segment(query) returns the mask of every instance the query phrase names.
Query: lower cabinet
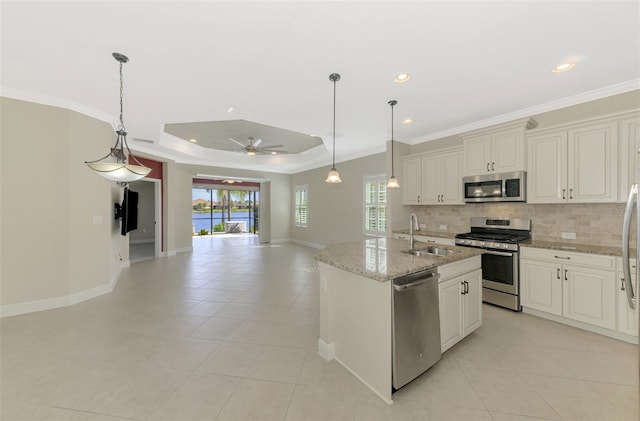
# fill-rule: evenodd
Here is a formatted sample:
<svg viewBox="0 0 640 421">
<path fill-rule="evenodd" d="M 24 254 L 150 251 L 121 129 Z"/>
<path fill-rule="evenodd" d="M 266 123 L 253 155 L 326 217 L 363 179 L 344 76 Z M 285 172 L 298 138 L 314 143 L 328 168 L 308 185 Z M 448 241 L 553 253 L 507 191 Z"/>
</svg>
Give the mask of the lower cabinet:
<svg viewBox="0 0 640 421">
<path fill-rule="evenodd" d="M 639 311 L 638 306 L 638 300 L 636 299 L 635 309 L 631 309 L 628 304 L 627 294 L 625 289 L 623 269 L 622 264 L 622 260 L 618 257 L 617 266 L 618 270 L 616 278 L 617 302 L 617 330 L 622 333 L 635 336 L 639 335 L 638 316 Z M 631 275 L 633 286 L 633 290 L 638 297 L 638 283 L 635 275 L 636 269 L 636 263 L 634 258 L 631 263 Z"/>
<path fill-rule="evenodd" d="M 617 310 L 616 275 L 614 257 L 523 247 L 521 255 L 521 297 L 523 308 L 531 309 L 594 326 L 611 330 L 617 330 Z"/>
<path fill-rule="evenodd" d="M 481 270 L 476 270 L 444 281 L 439 284 L 439 304 L 441 339 L 441 349 L 443 353 L 481 325 L 482 321 Z"/>
</svg>

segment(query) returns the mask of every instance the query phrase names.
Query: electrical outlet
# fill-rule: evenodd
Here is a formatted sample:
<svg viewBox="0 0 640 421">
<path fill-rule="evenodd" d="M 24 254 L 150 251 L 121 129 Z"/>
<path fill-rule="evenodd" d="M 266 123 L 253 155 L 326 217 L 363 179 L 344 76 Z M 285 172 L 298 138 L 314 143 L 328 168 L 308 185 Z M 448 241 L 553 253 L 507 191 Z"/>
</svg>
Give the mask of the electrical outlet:
<svg viewBox="0 0 640 421">
<path fill-rule="evenodd" d="M 575 240 L 576 238 L 576 233 L 574 232 L 562 232 L 561 235 L 562 239 L 570 239 Z"/>
<path fill-rule="evenodd" d="M 422 223 L 419 225 L 421 229 L 426 229 L 426 224 Z"/>
<path fill-rule="evenodd" d="M 439 227 L 441 230 L 445 230 L 447 229 L 447 225 L 443 224 L 440 224 Z"/>
</svg>

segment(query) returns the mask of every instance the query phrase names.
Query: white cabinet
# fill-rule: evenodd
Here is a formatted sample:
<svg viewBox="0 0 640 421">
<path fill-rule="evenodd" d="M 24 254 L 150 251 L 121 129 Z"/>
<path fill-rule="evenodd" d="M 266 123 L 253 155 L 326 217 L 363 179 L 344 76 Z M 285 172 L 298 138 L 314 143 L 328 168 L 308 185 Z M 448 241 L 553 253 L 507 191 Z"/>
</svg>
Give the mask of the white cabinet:
<svg viewBox="0 0 640 421">
<path fill-rule="evenodd" d="M 523 258 L 521 261 L 521 296 L 522 306 L 531 308 L 553 314 L 558 315 L 562 315 L 562 285 L 560 279 L 560 274 L 561 268 L 554 262 L 550 262 L 531 260 Z"/>
<path fill-rule="evenodd" d="M 617 122 L 606 121 L 599 123 L 584 124 L 561 129 L 531 132 L 527 137 L 528 149 L 528 185 L 527 203 L 583 203 L 616 202 L 618 198 L 618 151 Z"/>
<path fill-rule="evenodd" d="M 403 204 L 412 205 L 420 204 L 421 196 L 421 158 L 405 158 L 403 161 L 402 191 L 403 200 Z"/>
<path fill-rule="evenodd" d="M 619 168 L 620 179 L 619 194 L 619 202 L 626 202 L 631 184 L 636 183 L 640 180 L 640 172 L 638 168 L 640 161 L 638 158 L 640 147 L 640 115 L 637 111 L 624 116 L 619 123 L 619 149 L 620 153 Z"/>
<path fill-rule="evenodd" d="M 443 353 L 482 324 L 481 269 L 477 270 L 442 281 L 439 285 L 439 306 L 441 338 L 441 349 Z"/>
<path fill-rule="evenodd" d="M 464 176 L 480 175 L 490 173 L 521 171 L 526 170 L 525 130 L 535 127 L 537 123 L 532 119 L 522 119 L 510 123 L 485 129 L 479 130 L 462 135 L 464 142 Z"/>
<path fill-rule="evenodd" d="M 639 322 L 639 312 L 637 304 L 639 300 L 636 300 L 636 304 L 635 309 L 631 309 L 628 304 L 624 281 L 624 277 L 622 263 L 622 258 L 617 258 L 617 267 L 618 269 L 616 278 L 617 300 L 617 330 L 622 333 L 634 336 L 638 336 L 639 332 L 638 326 Z M 638 291 L 638 283 L 635 275 L 636 269 L 636 263 L 634 258 L 631 263 L 631 274 L 634 291 L 637 297 Z"/>
<path fill-rule="evenodd" d="M 615 270 L 614 257 L 523 247 L 521 255 L 521 276 L 522 286 L 521 291 L 523 307 L 540 311 L 583 323 L 608 329 L 616 329 L 616 313 Z"/>
<path fill-rule="evenodd" d="M 403 161 L 403 177 L 401 184 L 403 191 L 403 204 L 408 205 L 427 204 L 431 205 L 456 204 L 462 204 L 462 165 L 463 161 L 461 148 L 452 148 L 434 153 L 406 156 Z"/>
</svg>

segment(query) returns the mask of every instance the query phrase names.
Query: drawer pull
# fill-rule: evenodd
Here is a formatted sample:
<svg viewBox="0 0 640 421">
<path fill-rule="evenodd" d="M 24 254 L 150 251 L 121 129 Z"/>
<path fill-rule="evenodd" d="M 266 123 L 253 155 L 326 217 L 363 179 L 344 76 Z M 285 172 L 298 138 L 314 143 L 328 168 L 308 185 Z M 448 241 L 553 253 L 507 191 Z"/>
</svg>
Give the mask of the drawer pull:
<svg viewBox="0 0 640 421">
<path fill-rule="evenodd" d="M 567 273 L 568 271 L 566 268 L 564 271 L 564 280 L 567 281 L 568 281 Z"/>
<path fill-rule="evenodd" d="M 560 268 L 557 268 L 557 278 L 558 280 L 561 279 L 560 276 Z"/>
<path fill-rule="evenodd" d="M 562 192 L 562 199 L 566 199 L 566 189 L 563 189 Z"/>
<path fill-rule="evenodd" d="M 625 287 L 624 278 L 623 276 L 621 279 L 620 277 L 621 283 L 621 291 L 625 291 Z"/>
<path fill-rule="evenodd" d="M 560 259 L 569 260 L 572 258 L 570 257 L 566 257 L 554 255 L 554 258 Z"/>
<path fill-rule="evenodd" d="M 569 191 L 569 198 L 572 199 L 573 199 L 573 189 L 572 187 Z"/>
</svg>

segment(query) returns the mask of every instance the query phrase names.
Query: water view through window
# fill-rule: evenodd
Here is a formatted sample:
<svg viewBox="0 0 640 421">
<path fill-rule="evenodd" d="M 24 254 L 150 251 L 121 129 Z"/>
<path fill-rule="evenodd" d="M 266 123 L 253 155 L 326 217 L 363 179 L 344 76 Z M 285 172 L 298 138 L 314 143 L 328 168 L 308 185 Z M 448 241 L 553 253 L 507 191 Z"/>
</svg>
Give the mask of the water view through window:
<svg viewBox="0 0 640 421">
<path fill-rule="evenodd" d="M 259 217 L 258 213 L 259 201 L 259 191 L 236 190 L 220 188 L 192 188 L 192 222 L 194 235 L 204 235 L 228 232 L 248 232 L 257 234 L 259 230 Z"/>
</svg>

